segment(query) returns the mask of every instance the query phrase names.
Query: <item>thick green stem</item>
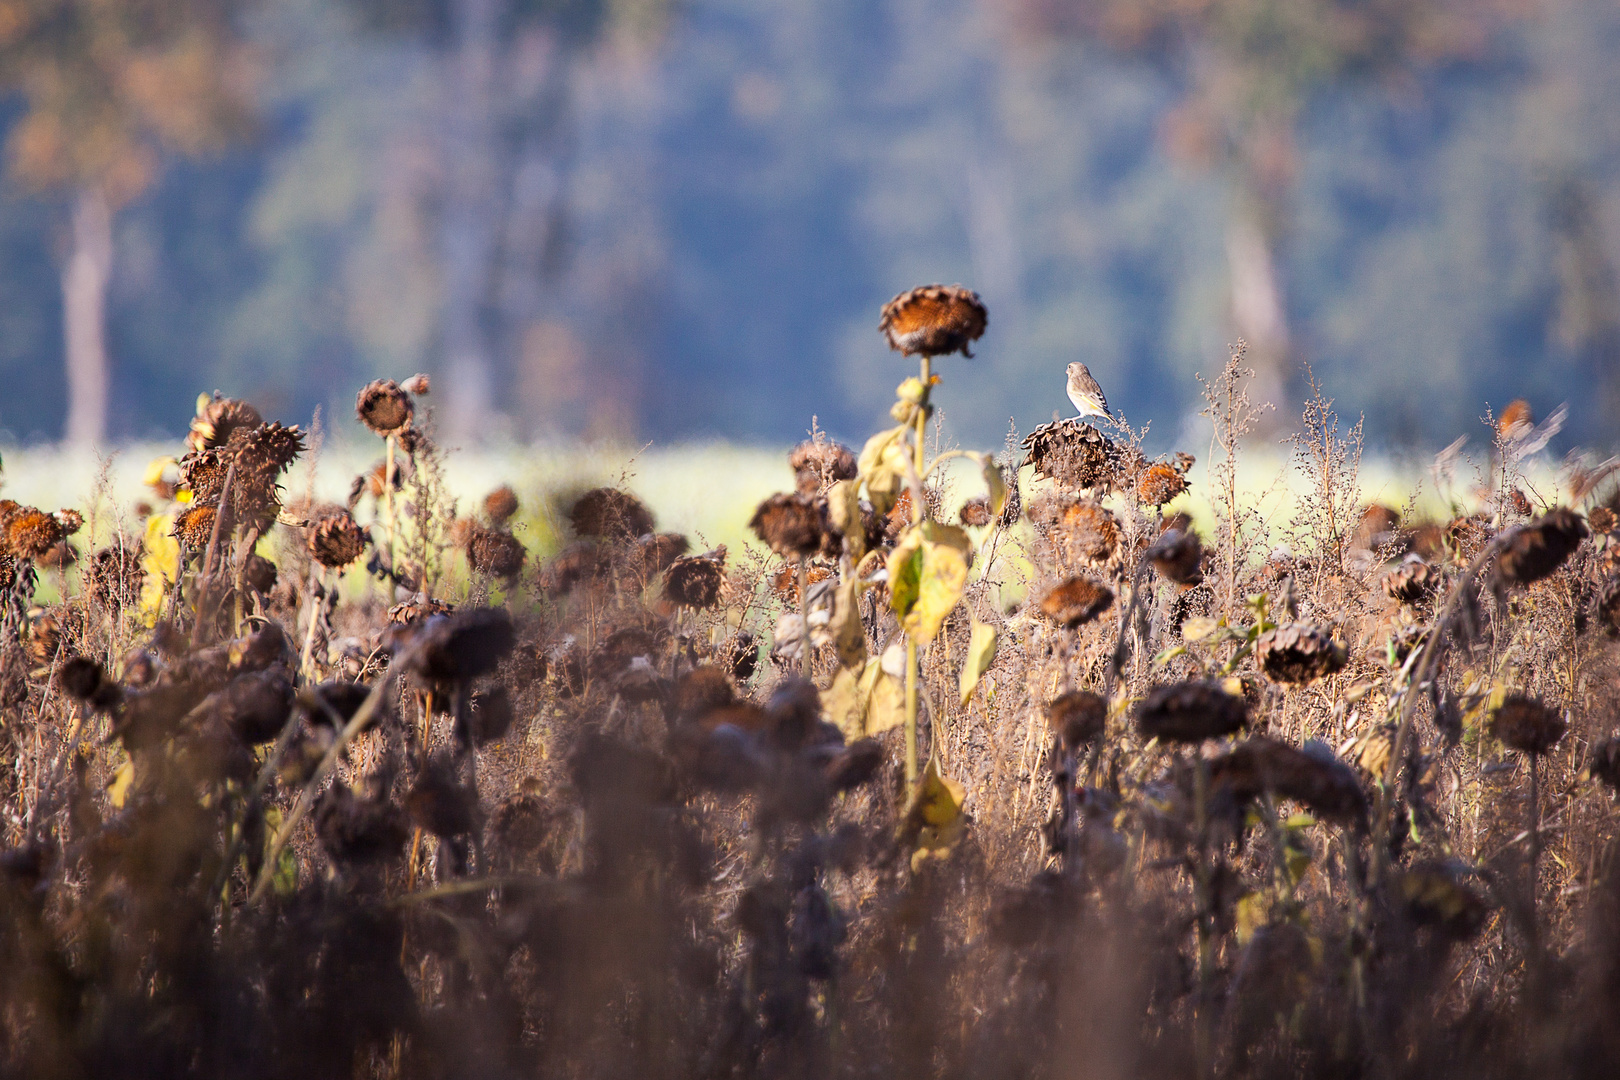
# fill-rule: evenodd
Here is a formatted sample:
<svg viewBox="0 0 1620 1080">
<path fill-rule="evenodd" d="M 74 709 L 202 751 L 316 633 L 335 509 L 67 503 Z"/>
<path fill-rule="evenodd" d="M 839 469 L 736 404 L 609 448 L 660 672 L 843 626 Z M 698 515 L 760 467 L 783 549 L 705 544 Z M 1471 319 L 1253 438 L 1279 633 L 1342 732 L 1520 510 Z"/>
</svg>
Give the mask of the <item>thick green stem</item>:
<svg viewBox="0 0 1620 1080">
<path fill-rule="evenodd" d="M 908 635 L 906 653 L 905 737 L 906 747 L 906 779 L 908 788 L 916 784 L 918 773 L 918 744 L 917 733 L 918 711 L 918 650 L 916 642 Z M 923 355 L 920 361 L 920 378 L 922 386 L 915 422 L 914 468 L 919 482 L 913 493 L 912 519 L 914 525 L 920 525 L 925 515 L 920 481 L 925 472 L 925 442 L 931 385 L 931 357 Z"/>
</svg>

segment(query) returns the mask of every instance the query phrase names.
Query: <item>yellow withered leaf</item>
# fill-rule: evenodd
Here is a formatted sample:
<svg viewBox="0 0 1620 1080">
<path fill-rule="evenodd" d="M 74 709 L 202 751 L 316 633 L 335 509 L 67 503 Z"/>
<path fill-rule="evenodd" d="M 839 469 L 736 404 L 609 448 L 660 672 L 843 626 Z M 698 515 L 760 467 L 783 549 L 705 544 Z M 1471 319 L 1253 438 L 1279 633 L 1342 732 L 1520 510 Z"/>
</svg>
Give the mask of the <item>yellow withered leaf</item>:
<svg viewBox="0 0 1620 1080">
<path fill-rule="evenodd" d="M 885 515 L 898 498 L 904 482 L 905 470 L 904 450 L 898 441 L 905 431 L 905 427 L 896 427 L 879 433 L 871 437 L 864 446 L 857 463 L 858 472 L 867 489 L 868 497 L 876 513 Z"/>
<path fill-rule="evenodd" d="M 168 589 L 179 575 L 179 542 L 173 535 L 174 516 L 173 512 L 151 516 L 146 523 L 141 562 L 146 573 L 138 606 L 144 625 L 154 625 L 160 612 Z"/>
<path fill-rule="evenodd" d="M 965 788 L 961 783 L 941 776 L 936 758 L 931 758 L 914 791 L 901 825 L 901 841 L 914 849 L 912 863 L 914 870 L 930 855 L 943 855 L 950 851 L 965 831 L 966 821 L 963 811 Z"/>
<path fill-rule="evenodd" d="M 972 625 L 967 653 L 961 672 L 959 686 L 961 704 L 965 707 L 977 686 L 981 677 L 994 661 L 997 644 L 997 633 L 995 627 L 974 621 Z"/>
<path fill-rule="evenodd" d="M 865 552 L 865 530 L 860 511 L 858 488 L 856 482 L 841 480 L 831 485 L 827 492 L 828 514 L 831 524 L 843 535 L 845 551 L 853 562 L 859 562 Z"/>
<path fill-rule="evenodd" d="M 107 789 L 110 804 L 117 809 L 121 809 L 127 799 L 128 793 L 134 779 L 134 763 L 132 759 L 125 761 L 115 774 Z"/>
<path fill-rule="evenodd" d="M 1219 620 L 1205 616 L 1200 616 L 1187 619 L 1182 623 L 1181 633 L 1184 640 L 1190 642 L 1202 641 L 1214 635 L 1219 628 Z"/>
<path fill-rule="evenodd" d="M 833 608 L 828 629 L 842 666 L 846 668 L 860 668 L 867 659 L 864 627 L 861 620 L 859 608 L 860 580 L 851 574 L 847 580 L 840 583 L 833 597 Z"/>
<path fill-rule="evenodd" d="M 1000 467 L 992 455 L 986 453 L 972 454 L 979 462 L 987 488 L 987 496 L 993 518 L 999 518 L 1006 506 L 1009 491 Z"/>
</svg>

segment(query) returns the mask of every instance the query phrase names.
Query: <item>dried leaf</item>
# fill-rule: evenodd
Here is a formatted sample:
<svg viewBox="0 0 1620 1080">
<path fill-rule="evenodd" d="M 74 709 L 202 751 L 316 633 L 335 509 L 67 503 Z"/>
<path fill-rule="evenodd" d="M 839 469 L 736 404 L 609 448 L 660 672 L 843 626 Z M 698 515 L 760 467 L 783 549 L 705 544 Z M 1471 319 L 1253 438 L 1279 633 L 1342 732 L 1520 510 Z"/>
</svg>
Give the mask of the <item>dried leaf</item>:
<svg viewBox="0 0 1620 1080">
<path fill-rule="evenodd" d="M 865 663 L 867 656 L 864 627 L 860 618 L 859 605 L 860 581 L 852 575 L 838 585 L 833 598 L 833 605 L 828 629 L 841 664 L 847 668 L 859 668 Z"/>
<path fill-rule="evenodd" d="M 901 840 L 914 849 L 912 863 L 914 869 L 930 855 L 943 855 L 949 852 L 965 831 L 965 819 L 963 812 L 965 789 L 963 785 L 940 774 L 936 758 L 931 758 L 915 789 L 901 826 Z"/>
<path fill-rule="evenodd" d="M 960 600 L 967 578 L 966 552 L 972 544 L 963 529 L 926 521 L 921 527 L 908 530 L 889 557 L 888 566 L 892 605 L 909 637 L 919 643 L 929 642 L 937 635 L 945 619 Z"/>
<path fill-rule="evenodd" d="M 110 804 L 117 810 L 123 807 L 134 779 L 134 763 L 132 759 L 125 761 L 115 774 L 107 789 Z"/>
<path fill-rule="evenodd" d="M 881 432 L 871 437 L 864 446 L 858 460 L 859 475 L 866 485 L 869 500 L 878 515 L 886 514 L 898 498 L 904 482 L 905 460 L 903 447 L 898 441 L 906 429 L 902 426 Z"/>
<path fill-rule="evenodd" d="M 997 633 L 995 627 L 973 621 L 967 655 L 961 671 L 959 688 L 961 704 L 965 707 L 977 686 L 981 677 L 994 661 L 997 644 Z"/>
<path fill-rule="evenodd" d="M 1202 641 L 1212 636 L 1219 628 L 1219 621 L 1213 618 L 1201 616 L 1188 619 L 1182 623 L 1181 630 L 1182 636 L 1185 641 L 1192 642 Z"/>
<path fill-rule="evenodd" d="M 857 482 L 841 480 L 831 485 L 827 492 L 828 516 L 831 523 L 844 537 L 844 550 L 854 562 L 858 562 L 865 553 L 865 530 L 860 511 Z"/>
</svg>

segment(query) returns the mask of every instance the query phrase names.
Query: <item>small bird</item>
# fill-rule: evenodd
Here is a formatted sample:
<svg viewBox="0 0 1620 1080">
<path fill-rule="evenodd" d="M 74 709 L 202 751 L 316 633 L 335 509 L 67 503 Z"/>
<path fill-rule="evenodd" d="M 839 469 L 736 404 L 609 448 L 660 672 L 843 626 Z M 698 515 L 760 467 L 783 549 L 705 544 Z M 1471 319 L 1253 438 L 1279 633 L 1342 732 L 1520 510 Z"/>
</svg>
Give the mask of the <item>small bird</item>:
<svg viewBox="0 0 1620 1080">
<path fill-rule="evenodd" d="M 1067 394 L 1081 418 L 1087 416 L 1113 418 L 1101 388 L 1083 363 L 1073 362 L 1067 366 Z"/>
</svg>

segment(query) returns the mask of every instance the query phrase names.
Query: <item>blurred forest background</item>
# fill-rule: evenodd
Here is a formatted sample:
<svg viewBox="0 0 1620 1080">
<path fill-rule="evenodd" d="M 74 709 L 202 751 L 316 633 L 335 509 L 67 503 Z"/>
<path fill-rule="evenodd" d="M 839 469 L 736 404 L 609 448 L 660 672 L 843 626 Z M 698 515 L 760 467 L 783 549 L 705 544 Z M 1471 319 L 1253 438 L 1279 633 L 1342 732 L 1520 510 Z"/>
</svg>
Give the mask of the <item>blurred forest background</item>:
<svg viewBox="0 0 1620 1080">
<path fill-rule="evenodd" d="M 453 441 L 601 438 L 783 442 L 801 437 L 810 420 L 851 441 L 876 424 L 910 365 L 887 353 L 875 328 L 880 304 L 902 288 L 937 280 L 976 287 L 992 314 L 976 360 L 945 362 L 952 434 L 983 446 L 1064 412 L 1063 365 L 1083 359 L 1133 421 L 1154 420 L 1154 444 L 1182 435 L 1200 403 L 1193 373 L 1214 371 L 1236 336 L 1251 342 L 1263 394 L 1292 417 L 1304 360 L 1344 415 L 1366 412 L 1369 435 L 1386 447 L 1430 447 L 1475 434 L 1484 406 L 1527 396 L 1541 414 L 1568 400 L 1567 440 L 1614 444 L 1620 409 L 1620 5 L 1610 0 L 0 0 L 0 124 L 7 148 L 0 202 L 0 434 L 14 441 L 108 442 L 181 432 L 202 389 L 249 397 L 271 417 L 304 422 L 318 403 L 346 420 L 357 381 L 431 372 L 439 423 Z"/>
</svg>

